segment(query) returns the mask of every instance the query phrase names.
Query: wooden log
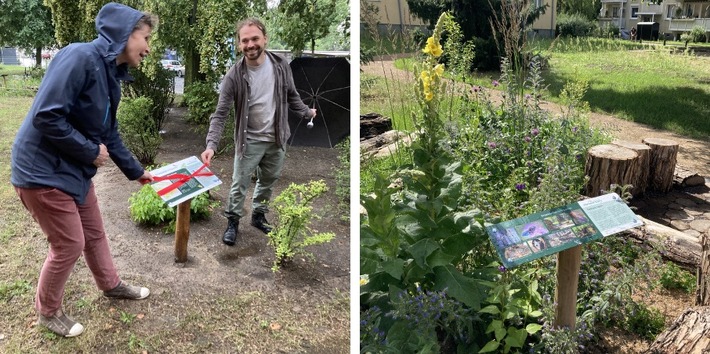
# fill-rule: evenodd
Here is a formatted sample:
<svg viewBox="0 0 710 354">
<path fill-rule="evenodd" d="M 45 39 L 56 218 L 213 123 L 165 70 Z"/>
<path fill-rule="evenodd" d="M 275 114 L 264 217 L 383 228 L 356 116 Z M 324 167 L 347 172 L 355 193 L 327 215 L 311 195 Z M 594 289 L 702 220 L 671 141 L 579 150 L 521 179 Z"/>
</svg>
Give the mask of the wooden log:
<svg viewBox="0 0 710 354">
<path fill-rule="evenodd" d="M 642 143 L 638 143 L 621 140 L 616 140 L 611 143 L 613 144 L 633 150 L 638 154 L 638 158 L 636 161 L 637 166 L 635 168 L 638 172 L 635 179 L 632 183 L 633 187 L 631 191 L 633 196 L 643 196 L 645 193 L 648 186 L 649 173 L 650 169 L 650 154 L 651 148 L 647 145 Z"/>
<path fill-rule="evenodd" d="M 710 346 L 710 307 L 696 307 L 688 309 L 669 327 L 658 336 L 649 348 L 649 353 L 660 354 L 696 354 L 707 353 Z"/>
<path fill-rule="evenodd" d="M 643 143 L 651 147 L 649 178 L 649 186 L 652 190 L 663 193 L 666 193 L 671 190 L 673 183 L 673 179 L 679 147 L 678 143 L 672 140 L 657 138 L 644 138 Z"/>
<path fill-rule="evenodd" d="M 696 305 L 707 306 L 710 304 L 710 237 L 706 234 L 701 236 L 701 246 L 702 252 L 700 262 L 700 266 L 697 272 L 697 281 L 696 279 L 697 290 Z"/>
<path fill-rule="evenodd" d="M 627 230 L 628 235 L 642 243 L 646 249 L 655 249 L 660 252 L 663 258 L 672 261 L 685 269 L 695 272 L 700 264 L 702 253 L 702 248 L 699 239 L 672 228 L 647 219 L 637 215 L 640 220 L 644 222 L 644 227 Z"/>
<path fill-rule="evenodd" d="M 605 145 L 598 145 L 589 149 L 585 167 L 585 174 L 590 177 L 585 189 L 585 195 L 589 197 L 595 197 L 601 195 L 603 190 L 609 191 L 612 184 L 622 185 L 631 184 L 636 178 L 638 165 L 636 161 L 638 154 L 634 151 L 627 148 L 616 145 L 607 144 Z"/>
<path fill-rule="evenodd" d="M 705 183 L 705 178 L 697 173 L 686 168 L 681 166 L 677 166 L 675 167 L 673 183 L 678 186 L 683 188 L 704 185 Z"/>
<path fill-rule="evenodd" d="M 190 224 L 190 211 L 191 199 L 178 204 L 176 218 L 175 245 L 175 261 L 179 263 L 185 263 L 187 260 L 187 246 L 189 238 Z"/>
<path fill-rule="evenodd" d="M 360 116 L 360 140 L 368 139 L 372 137 L 377 136 L 383 133 L 392 129 L 392 123 L 390 118 L 381 115 L 377 113 L 368 113 Z"/>
</svg>

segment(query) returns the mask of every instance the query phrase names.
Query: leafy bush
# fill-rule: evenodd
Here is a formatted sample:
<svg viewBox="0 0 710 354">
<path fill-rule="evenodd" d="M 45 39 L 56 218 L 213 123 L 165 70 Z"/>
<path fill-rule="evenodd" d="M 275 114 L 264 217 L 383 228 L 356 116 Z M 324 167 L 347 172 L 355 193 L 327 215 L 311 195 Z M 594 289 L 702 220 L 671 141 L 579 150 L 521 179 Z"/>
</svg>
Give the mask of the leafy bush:
<svg viewBox="0 0 710 354">
<path fill-rule="evenodd" d="M 696 283 L 696 279 L 694 275 L 675 264 L 675 263 L 669 262 L 664 264 L 660 271 L 659 284 L 668 290 L 679 289 L 684 291 L 687 293 L 692 293 L 695 291 Z"/>
<path fill-rule="evenodd" d="M 170 233 L 175 232 L 176 214 L 176 207 L 170 208 L 148 183 L 137 192 L 133 193 L 129 199 L 129 207 L 131 219 L 136 223 L 147 226 L 165 226 L 165 232 Z M 202 193 L 191 200 L 190 209 L 190 220 L 193 221 L 206 219 L 210 217 L 214 209 L 219 203 L 210 199 L 208 193 Z"/>
<path fill-rule="evenodd" d="M 144 97 L 130 98 L 123 100 L 118 109 L 117 115 L 119 132 L 127 148 L 144 164 L 154 164 L 154 160 L 158 153 L 158 149 L 162 142 L 162 138 L 155 126 L 156 122 L 151 117 L 151 112 L 152 102 L 150 98 Z"/>
<path fill-rule="evenodd" d="M 149 108 L 150 116 L 155 123 L 147 128 L 152 129 L 157 133 L 162 129 L 162 125 L 169 109 L 174 99 L 174 73 L 163 69 L 160 63 L 154 63 L 152 67 L 142 65 L 140 69 L 131 69 L 131 74 L 134 79 L 132 82 L 123 82 L 123 92 L 127 98 L 147 97 L 151 100 L 152 104 Z M 146 73 L 151 71 L 151 74 Z"/>
<path fill-rule="evenodd" d="M 336 236 L 332 233 L 315 233 L 309 227 L 311 220 L 319 217 L 312 213 L 312 202 L 328 190 L 326 184 L 322 181 L 311 181 L 306 185 L 293 183 L 276 197 L 272 204 L 278 218 L 272 230 L 268 235 L 270 245 L 274 247 L 276 258 L 272 270 L 277 271 L 286 262 L 292 259 L 296 254 L 311 255 L 305 251 L 305 247 L 331 241 Z"/>
<path fill-rule="evenodd" d="M 335 175 L 336 185 L 336 189 L 335 193 L 338 198 L 338 208 L 343 214 L 342 220 L 346 221 L 349 220 L 350 188 L 350 138 L 348 137 L 337 145 L 339 165 L 338 166 Z"/>
<path fill-rule="evenodd" d="M 706 41 L 706 37 L 707 35 L 705 32 L 704 28 L 700 26 L 694 26 L 692 30 L 690 31 L 688 35 L 688 39 L 694 43 L 702 43 Z"/>
<path fill-rule="evenodd" d="M 187 105 L 189 114 L 188 119 L 189 122 L 199 125 L 209 125 L 210 116 L 214 111 L 218 102 L 219 94 L 215 89 L 215 85 L 209 82 L 193 82 L 190 86 L 186 87 L 184 95 L 184 103 Z"/>
<path fill-rule="evenodd" d="M 596 27 L 596 23 L 589 20 L 585 17 L 579 14 L 563 14 L 565 13 L 559 15 L 556 24 L 556 32 L 559 36 L 566 37 L 583 37 L 591 35 L 593 31 Z"/>
</svg>

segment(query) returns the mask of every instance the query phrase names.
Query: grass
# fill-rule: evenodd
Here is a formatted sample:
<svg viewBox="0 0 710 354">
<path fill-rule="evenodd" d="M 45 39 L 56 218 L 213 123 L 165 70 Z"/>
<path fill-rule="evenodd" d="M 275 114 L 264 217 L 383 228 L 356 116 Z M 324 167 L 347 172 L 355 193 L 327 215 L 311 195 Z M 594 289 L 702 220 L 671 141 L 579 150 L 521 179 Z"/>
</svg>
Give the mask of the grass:
<svg viewBox="0 0 710 354">
<path fill-rule="evenodd" d="M 632 43 L 628 41 L 593 39 L 560 40 L 556 42 L 544 41 L 533 43 L 533 52 L 541 54 L 549 60 L 549 68 L 543 74 L 547 88 L 545 99 L 557 103 L 561 103 L 559 96 L 565 84 L 572 81 L 587 81 L 589 87 L 583 99 L 588 102 L 592 111 L 647 125 L 697 139 L 710 139 L 710 81 L 710 56 L 689 55 L 678 49 L 685 43 L 678 42 L 668 46 Z M 413 96 L 413 86 L 395 80 L 394 74 L 387 73 L 385 78 L 362 75 L 361 112 L 376 112 L 390 116 L 398 129 L 409 130 L 405 124 L 414 105 Z M 491 88 L 491 82 L 499 77 L 499 73 L 484 72 L 472 74 L 466 81 L 471 84 Z M 394 66 L 411 71 L 411 59 L 397 59 Z M 704 44 L 692 44 L 696 46 L 707 46 Z M 413 75 L 409 74 L 408 78 L 413 79 Z"/>
<path fill-rule="evenodd" d="M 312 296 L 313 291 L 279 291 L 278 286 L 270 287 L 254 286 L 235 293 L 224 291 L 224 284 L 216 284 L 207 288 L 176 290 L 165 284 L 153 284 L 151 297 L 140 302 L 107 299 L 100 294 L 84 261 L 78 261 L 65 289 L 64 309 L 87 328 L 82 335 L 72 339 L 61 338 L 35 323 L 34 298 L 39 273 L 48 247 L 44 235 L 23 207 L 10 184 L 10 151 L 16 132 L 31 104 L 33 97 L 7 95 L 0 100 L 0 180 L 7 182 L 0 184 L 0 314 L 1 331 L 0 353 L 207 353 L 340 352 L 349 346 L 349 294 L 335 289 L 320 296 Z M 138 275 L 130 274 L 128 281 L 143 284 L 147 283 Z"/>
<path fill-rule="evenodd" d="M 25 73 L 25 67 L 20 65 L 8 65 L 0 64 L 0 75 L 24 75 Z"/>
<path fill-rule="evenodd" d="M 584 97 L 593 111 L 607 113 L 624 119 L 675 132 L 679 134 L 701 139 L 708 139 L 710 135 L 710 108 L 707 104 L 710 100 L 710 57 L 693 56 L 681 54 L 674 54 L 661 50 L 622 51 L 614 50 L 597 50 L 559 53 L 555 52 L 546 53 L 550 59 L 550 70 L 545 73 L 545 81 L 549 86 L 549 99 L 557 102 L 560 91 L 565 83 L 573 80 L 589 82 L 589 88 Z"/>
</svg>

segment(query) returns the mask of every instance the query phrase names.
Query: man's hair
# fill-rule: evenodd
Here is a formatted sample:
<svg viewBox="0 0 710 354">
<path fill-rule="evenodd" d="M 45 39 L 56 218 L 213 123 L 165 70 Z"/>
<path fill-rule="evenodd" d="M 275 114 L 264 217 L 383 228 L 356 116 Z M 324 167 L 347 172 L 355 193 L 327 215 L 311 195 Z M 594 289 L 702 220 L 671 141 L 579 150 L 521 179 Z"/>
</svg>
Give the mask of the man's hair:
<svg viewBox="0 0 710 354">
<path fill-rule="evenodd" d="M 146 25 L 153 29 L 157 26 L 158 22 L 158 17 L 149 13 L 143 12 L 143 13 L 142 17 L 138 20 L 133 29 L 134 31 L 139 29 L 143 26 Z"/>
<path fill-rule="evenodd" d="M 262 33 L 265 37 L 267 34 L 266 28 L 265 26 L 259 19 L 252 17 L 245 19 L 238 22 L 236 26 L 236 31 L 238 39 L 240 39 L 239 36 L 239 32 L 243 27 L 248 26 L 256 26 Z"/>
</svg>

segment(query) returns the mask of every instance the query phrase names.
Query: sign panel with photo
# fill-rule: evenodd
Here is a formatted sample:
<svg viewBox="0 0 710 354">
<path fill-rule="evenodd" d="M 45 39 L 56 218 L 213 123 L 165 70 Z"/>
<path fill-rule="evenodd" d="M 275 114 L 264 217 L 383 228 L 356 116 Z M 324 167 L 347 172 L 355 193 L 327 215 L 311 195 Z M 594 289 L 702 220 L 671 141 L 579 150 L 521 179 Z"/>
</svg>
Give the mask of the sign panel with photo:
<svg viewBox="0 0 710 354">
<path fill-rule="evenodd" d="M 580 245 L 585 244 L 612 234 L 643 225 L 641 221 L 615 192 L 553 209 L 492 225 L 486 227 L 488 234 L 500 257 L 504 266 L 509 268 Z"/>
</svg>

